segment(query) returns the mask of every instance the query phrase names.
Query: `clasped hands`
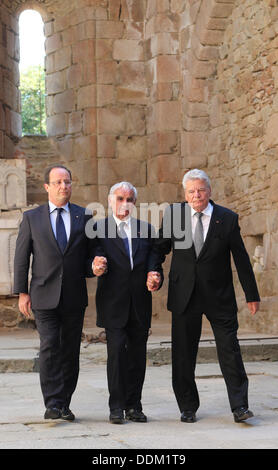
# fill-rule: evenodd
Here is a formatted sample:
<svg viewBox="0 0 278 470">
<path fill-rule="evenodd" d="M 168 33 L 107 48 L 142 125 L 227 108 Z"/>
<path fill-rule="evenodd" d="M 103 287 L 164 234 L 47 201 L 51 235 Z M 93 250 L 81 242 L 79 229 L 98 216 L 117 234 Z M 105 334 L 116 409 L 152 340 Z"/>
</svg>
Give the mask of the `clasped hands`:
<svg viewBox="0 0 278 470">
<path fill-rule="evenodd" d="M 100 256 L 95 256 L 95 257 L 92 264 L 92 268 L 94 275 L 98 277 L 106 273 L 107 271 L 107 261 L 106 257 Z"/>
<path fill-rule="evenodd" d="M 92 266 L 93 272 L 95 276 L 99 277 L 106 273 L 107 271 L 107 261 L 106 257 L 102 256 L 95 256 Z M 159 287 L 161 282 L 161 278 L 160 273 L 159 273 L 155 271 L 149 271 L 147 277 L 147 281 L 146 283 L 148 290 L 152 292 L 157 290 Z"/>
</svg>

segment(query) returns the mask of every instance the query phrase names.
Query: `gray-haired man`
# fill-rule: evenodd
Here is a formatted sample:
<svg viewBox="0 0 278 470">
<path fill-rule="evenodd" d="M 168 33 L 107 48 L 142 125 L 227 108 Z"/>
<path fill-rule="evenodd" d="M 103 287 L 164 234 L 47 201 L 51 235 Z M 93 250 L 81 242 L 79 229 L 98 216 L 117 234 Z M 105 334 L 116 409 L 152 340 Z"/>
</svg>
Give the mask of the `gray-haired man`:
<svg viewBox="0 0 278 470">
<path fill-rule="evenodd" d="M 141 397 L 146 367 L 146 346 L 149 328 L 151 323 L 152 303 L 150 280 L 147 288 L 148 266 L 149 257 L 152 251 L 155 233 L 153 228 L 150 224 L 131 217 L 131 212 L 136 202 L 137 191 L 129 182 L 121 182 L 112 187 L 109 194 L 109 203 L 113 213 L 111 217 L 98 221 L 94 228 L 97 234 L 97 248 L 93 266 L 93 273 L 98 276 L 98 283 L 96 295 L 97 325 L 105 328 L 107 341 L 107 371 L 109 395 L 110 421 L 115 424 L 122 424 L 124 420 L 124 409 L 126 419 L 138 422 L 146 422 L 147 418 L 142 410 Z M 154 275 L 152 283 L 153 289 L 157 288 L 161 281 L 162 271 L 158 261 L 156 270 L 157 284 Z"/>
<path fill-rule="evenodd" d="M 202 314 L 205 313 L 211 324 L 214 333 L 220 365 L 226 384 L 231 408 L 236 422 L 242 421 L 254 415 L 248 408 L 248 380 L 245 372 L 237 337 L 238 322 L 237 317 L 237 307 L 233 284 L 231 264 L 231 253 L 233 257 L 241 285 L 244 291 L 248 307 L 252 315 L 258 310 L 260 299 L 252 267 L 241 237 L 237 214 L 228 209 L 218 205 L 210 200 L 211 190 L 209 177 L 202 170 L 194 169 L 185 174 L 183 181 L 186 203 L 174 204 L 165 213 L 159 237 L 156 241 L 154 249 L 160 256 L 160 262 L 164 261 L 166 255 L 171 251 L 173 255 L 169 275 L 168 308 L 172 313 L 172 352 L 173 386 L 183 422 L 196 422 L 196 411 L 199 406 L 199 398 L 194 376 L 199 339 L 201 334 Z M 155 270 L 155 263 L 150 267 Z"/>
</svg>

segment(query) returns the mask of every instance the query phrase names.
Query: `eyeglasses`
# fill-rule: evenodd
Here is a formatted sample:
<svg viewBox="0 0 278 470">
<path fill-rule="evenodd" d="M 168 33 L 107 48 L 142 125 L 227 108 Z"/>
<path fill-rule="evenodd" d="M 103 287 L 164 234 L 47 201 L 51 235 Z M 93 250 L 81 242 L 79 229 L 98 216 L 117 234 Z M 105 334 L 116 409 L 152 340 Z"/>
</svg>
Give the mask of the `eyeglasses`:
<svg viewBox="0 0 278 470">
<path fill-rule="evenodd" d="M 51 184 L 56 187 L 60 186 L 64 183 L 66 186 L 70 186 L 72 185 L 72 181 L 70 180 L 59 180 L 57 181 L 49 182 L 49 186 Z"/>
</svg>

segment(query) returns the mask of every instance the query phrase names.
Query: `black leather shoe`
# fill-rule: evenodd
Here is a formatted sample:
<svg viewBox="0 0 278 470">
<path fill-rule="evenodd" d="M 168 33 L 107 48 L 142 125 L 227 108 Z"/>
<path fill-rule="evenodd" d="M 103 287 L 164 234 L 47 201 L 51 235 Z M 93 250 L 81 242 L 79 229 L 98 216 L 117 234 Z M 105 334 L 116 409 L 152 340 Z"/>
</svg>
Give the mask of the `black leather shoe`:
<svg viewBox="0 0 278 470">
<path fill-rule="evenodd" d="M 135 409 L 128 409 L 127 411 L 126 409 L 125 417 L 128 421 L 129 420 L 136 422 L 147 422 L 147 418 L 145 414 L 141 411 L 139 411 Z"/>
<path fill-rule="evenodd" d="M 44 419 L 57 419 L 61 418 L 61 410 L 55 407 L 51 407 L 53 408 L 47 408 L 44 415 Z"/>
<path fill-rule="evenodd" d="M 183 422 L 192 423 L 196 422 L 196 416 L 195 412 L 191 411 L 187 410 L 189 411 L 183 411 L 181 415 L 181 421 Z"/>
<path fill-rule="evenodd" d="M 65 420 L 72 421 L 75 419 L 75 415 L 72 412 L 68 407 L 63 407 L 61 410 L 61 418 Z"/>
<path fill-rule="evenodd" d="M 110 414 L 109 419 L 112 424 L 123 424 L 124 422 L 124 414 L 122 409 L 114 409 L 116 410 L 111 410 Z"/>
<path fill-rule="evenodd" d="M 238 423 L 243 421 L 254 416 L 252 412 L 248 408 L 243 406 L 243 407 L 238 408 L 233 411 L 234 421 Z"/>
</svg>

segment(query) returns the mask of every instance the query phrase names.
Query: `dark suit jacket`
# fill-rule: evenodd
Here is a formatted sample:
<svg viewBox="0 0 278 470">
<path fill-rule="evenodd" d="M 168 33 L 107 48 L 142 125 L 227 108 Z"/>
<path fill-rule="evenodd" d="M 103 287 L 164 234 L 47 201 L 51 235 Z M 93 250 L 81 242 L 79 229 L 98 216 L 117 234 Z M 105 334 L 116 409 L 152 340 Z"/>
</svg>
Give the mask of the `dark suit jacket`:
<svg viewBox="0 0 278 470">
<path fill-rule="evenodd" d="M 232 277 L 231 258 L 232 253 L 241 285 L 245 293 L 247 302 L 260 300 L 253 270 L 241 236 L 238 221 L 238 215 L 232 211 L 210 201 L 214 207 L 207 236 L 201 252 L 197 259 L 192 241 L 190 206 L 186 203 L 174 204 L 168 207 L 165 213 L 159 234 L 159 238 L 155 241 L 154 251 L 161 256 L 160 262 L 164 261 L 166 255 L 172 251 L 172 258 L 169 276 L 168 300 L 167 309 L 180 315 L 184 312 L 189 302 L 195 286 L 197 285 L 202 297 L 201 301 L 205 312 L 225 311 L 230 312 L 237 312 L 237 307 Z M 184 248 L 178 248 L 174 243 L 184 241 L 184 236 L 180 235 L 183 230 L 188 238 L 191 233 L 191 242 Z M 176 214 L 176 221 L 180 220 L 181 230 L 173 230 L 173 213 L 174 209 Z M 151 262 L 151 268 L 155 271 L 155 263 Z M 167 229 L 163 226 L 167 221 Z"/>
<path fill-rule="evenodd" d="M 153 227 L 149 224 L 133 218 L 131 220 L 132 243 L 133 269 L 131 269 L 129 258 L 125 250 L 123 240 L 117 235 L 116 224 L 112 216 L 97 222 L 95 229 L 98 235 L 97 238 L 98 245 L 95 254 L 105 256 L 108 263 L 108 269 L 107 273 L 99 277 L 97 287 L 96 296 L 97 324 L 99 327 L 112 328 L 119 328 L 124 327 L 128 319 L 131 302 L 136 312 L 137 317 L 144 328 L 149 328 L 151 323 L 152 305 L 152 297 L 146 286 L 148 267 L 148 263 L 154 240 L 155 232 Z M 157 270 L 163 275 L 161 267 L 156 261 Z M 114 236 L 108 236 L 108 226 Z"/>
<path fill-rule="evenodd" d="M 85 209 L 74 204 L 70 204 L 71 227 L 70 236 L 65 252 L 61 253 L 53 232 L 50 220 L 48 203 L 33 209 L 24 212 L 17 239 L 14 263 L 14 293 L 28 293 L 28 273 L 31 254 L 32 256 L 32 274 L 30 287 L 31 305 L 33 310 L 56 308 L 59 302 L 62 288 L 63 288 L 65 306 L 72 310 L 85 308 L 88 303 L 87 290 L 85 277 L 93 277 L 91 265 L 92 260 L 91 247 L 91 241 L 85 236 L 85 224 L 91 217 L 85 214 Z"/>
</svg>

